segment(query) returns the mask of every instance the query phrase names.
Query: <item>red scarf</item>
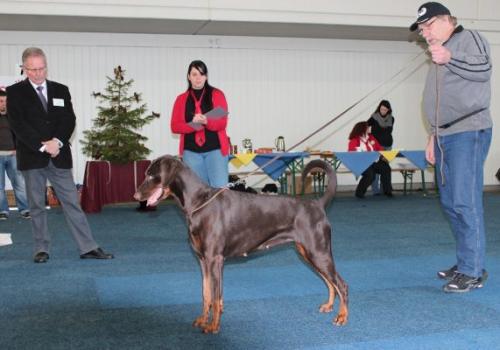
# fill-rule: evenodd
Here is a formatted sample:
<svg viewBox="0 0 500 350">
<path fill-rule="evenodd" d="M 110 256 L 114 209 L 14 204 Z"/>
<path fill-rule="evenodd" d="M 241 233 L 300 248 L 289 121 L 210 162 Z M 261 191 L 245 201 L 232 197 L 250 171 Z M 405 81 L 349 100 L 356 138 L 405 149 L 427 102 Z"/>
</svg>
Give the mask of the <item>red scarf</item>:
<svg viewBox="0 0 500 350">
<path fill-rule="evenodd" d="M 201 105 L 201 103 L 205 93 L 205 89 L 203 89 L 202 93 L 199 99 L 196 99 L 195 94 L 194 94 L 192 89 L 191 88 L 190 93 L 195 105 L 195 114 L 202 114 Z M 204 126 L 203 128 L 195 132 L 195 142 L 199 147 L 203 146 L 206 140 L 205 135 L 205 130 Z"/>
</svg>

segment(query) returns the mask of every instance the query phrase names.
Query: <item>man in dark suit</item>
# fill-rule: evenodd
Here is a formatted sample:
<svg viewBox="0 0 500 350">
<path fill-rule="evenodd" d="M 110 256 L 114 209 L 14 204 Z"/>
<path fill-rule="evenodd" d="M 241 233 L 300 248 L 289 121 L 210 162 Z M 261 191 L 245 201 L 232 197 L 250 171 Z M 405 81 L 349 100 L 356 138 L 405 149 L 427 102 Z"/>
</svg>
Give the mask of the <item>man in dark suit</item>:
<svg viewBox="0 0 500 350">
<path fill-rule="evenodd" d="M 64 85 L 47 80 L 47 67 L 46 56 L 41 49 L 32 47 L 25 50 L 22 55 L 23 71 L 28 78 L 7 88 L 10 126 L 16 135 L 18 168 L 24 175 L 32 219 L 32 227 L 35 243 L 34 263 L 45 263 L 49 258 L 50 235 L 48 231 L 45 201 L 47 178 L 54 188 L 73 236 L 79 248 L 81 259 L 111 259 L 114 255 L 106 253 L 98 246 L 93 237 L 86 217 L 78 202 L 78 196 L 72 173 L 72 158 L 69 140 L 74 130 L 76 117 L 74 113 L 68 88 Z"/>
</svg>

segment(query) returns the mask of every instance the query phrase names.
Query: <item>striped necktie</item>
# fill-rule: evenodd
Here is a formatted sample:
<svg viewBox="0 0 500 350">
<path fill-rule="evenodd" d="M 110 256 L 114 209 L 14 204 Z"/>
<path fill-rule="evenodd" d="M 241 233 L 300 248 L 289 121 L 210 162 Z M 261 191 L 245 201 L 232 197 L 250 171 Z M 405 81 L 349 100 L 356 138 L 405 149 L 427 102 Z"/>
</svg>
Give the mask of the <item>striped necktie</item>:
<svg viewBox="0 0 500 350">
<path fill-rule="evenodd" d="M 41 101 L 45 111 L 46 113 L 48 109 L 47 106 L 47 101 L 43 93 L 44 86 L 39 86 L 36 88 L 38 92 L 38 95 Z"/>
</svg>

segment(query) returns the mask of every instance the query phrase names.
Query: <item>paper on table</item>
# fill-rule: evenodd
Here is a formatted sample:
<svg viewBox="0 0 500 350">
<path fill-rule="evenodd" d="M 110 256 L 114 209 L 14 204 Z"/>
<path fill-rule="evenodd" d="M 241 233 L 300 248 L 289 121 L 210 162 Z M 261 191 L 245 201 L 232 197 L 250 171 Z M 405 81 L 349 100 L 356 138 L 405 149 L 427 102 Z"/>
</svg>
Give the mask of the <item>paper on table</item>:
<svg viewBox="0 0 500 350">
<path fill-rule="evenodd" d="M 11 234 L 5 233 L 0 233 L 0 246 L 4 246 L 9 245 L 13 243 L 11 238 Z"/>
</svg>

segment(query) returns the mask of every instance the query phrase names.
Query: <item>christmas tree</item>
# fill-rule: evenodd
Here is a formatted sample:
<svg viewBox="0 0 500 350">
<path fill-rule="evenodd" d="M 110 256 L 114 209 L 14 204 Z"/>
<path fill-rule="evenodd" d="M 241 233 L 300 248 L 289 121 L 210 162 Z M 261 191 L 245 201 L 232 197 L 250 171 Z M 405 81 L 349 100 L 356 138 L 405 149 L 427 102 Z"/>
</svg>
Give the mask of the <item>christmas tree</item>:
<svg viewBox="0 0 500 350">
<path fill-rule="evenodd" d="M 128 96 L 128 91 L 133 82 L 132 78 L 126 82 L 124 76 L 125 71 L 119 66 L 114 69 L 114 79 L 107 77 L 108 81 L 104 93 L 94 92 L 93 96 L 106 106 L 98 106 L 98 115 L 93 121 L 93 128 L 83 132 L 84 140 L 80 141 L 83 146 L 83 153 L 95 160 L 104 160 L 116 163 L 126 163 L 143 159 L 151 152 L 144 144 L 147 138 L 136 131 L 160 115 L 154 112 L 147 116 L 143 116 L 146 112 L 146 104 L 141 104 L 141 94 L 135 92 Z"/>
</svg>

